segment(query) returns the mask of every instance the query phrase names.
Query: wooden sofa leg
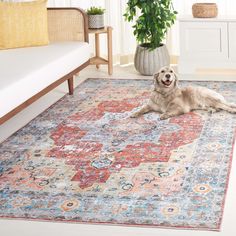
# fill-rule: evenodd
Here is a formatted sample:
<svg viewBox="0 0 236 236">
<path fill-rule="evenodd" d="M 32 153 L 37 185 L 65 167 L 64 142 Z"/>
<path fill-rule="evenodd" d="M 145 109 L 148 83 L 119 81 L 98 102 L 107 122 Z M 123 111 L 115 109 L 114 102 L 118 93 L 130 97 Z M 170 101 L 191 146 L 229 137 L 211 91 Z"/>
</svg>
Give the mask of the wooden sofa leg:
<svg viewBox="0 0 236 236">
<path fill-rule="evenodd" d="M 74 84 L 73 77 L 72 77 L 67 80 L 68 82 L 69 95 L 73 95 L 74 89 Z"/>
</svg>

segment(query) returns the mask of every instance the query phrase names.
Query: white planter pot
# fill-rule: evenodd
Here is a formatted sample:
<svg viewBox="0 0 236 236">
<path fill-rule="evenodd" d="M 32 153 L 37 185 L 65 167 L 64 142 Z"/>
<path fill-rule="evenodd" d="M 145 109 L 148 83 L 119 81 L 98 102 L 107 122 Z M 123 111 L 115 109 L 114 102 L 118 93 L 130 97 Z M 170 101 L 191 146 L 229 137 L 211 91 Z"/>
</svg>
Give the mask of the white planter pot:
<svg viewBox="0 0 236 236">
<path fill-rule="evenodd" d="M 143 45 L 138 45 L 136 49 L 134 61 L 134 64 L 137 71 L 144 75 L 152 75 L 156 72 L 160 70 L 160 68 L 164 66 L 168 66 L 170 63 L 170 57 L 167 49 L 165 45 L 163 45 L 151 51 L 145 47 L 141 46 Z"/>
<path fill-rule="evenodd" d="M 89 28 L 92 29 L 96 29 L 103 28 L 104 26 L 104 15 L 88 15 L 88 20 Z"/>
</svg>

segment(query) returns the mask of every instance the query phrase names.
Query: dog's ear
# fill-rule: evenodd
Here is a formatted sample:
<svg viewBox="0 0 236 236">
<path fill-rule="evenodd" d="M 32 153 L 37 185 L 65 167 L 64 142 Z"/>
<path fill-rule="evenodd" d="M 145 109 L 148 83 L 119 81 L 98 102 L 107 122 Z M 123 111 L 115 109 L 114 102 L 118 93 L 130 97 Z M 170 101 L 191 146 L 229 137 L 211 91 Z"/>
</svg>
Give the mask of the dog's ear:
<svg viewBox="0 0 236 236">
<path fill-rule="evenodd" d="M 154 80 L 158 80 L 160 73 L 161 72 L 158 72 L 154 74 Z"/>
<path fill-rule="evenodd" d="M 156 73 L 155 73 L 153 77 L 153 81 L 154 85 L 160 84 L 159 83 L 159 77 L 160 73 L 158 72 Z"/>
<path fill-rule="evenodd" d="M 175 88 L 178 84 L 178 77 L 176 73 L 174 71 L 175 83 L 174 81 Z"/>
</svg>

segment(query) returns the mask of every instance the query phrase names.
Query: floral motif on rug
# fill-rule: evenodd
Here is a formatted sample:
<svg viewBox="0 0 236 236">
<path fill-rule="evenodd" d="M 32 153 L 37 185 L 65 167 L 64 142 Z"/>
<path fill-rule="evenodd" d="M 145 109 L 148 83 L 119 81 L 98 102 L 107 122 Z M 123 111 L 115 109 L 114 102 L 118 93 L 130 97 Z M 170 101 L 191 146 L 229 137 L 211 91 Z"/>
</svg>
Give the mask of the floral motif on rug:
<svg viewBox="0 0 236 236">
<path fill-rule="evenodd" d="M 71 222 L 103 223 L 189 229 L 216 230 L 220 229 L 232 157 L 236 120 L 236 116 L 222 111 L 212 114 L 202 111 L 193 112 L 163 121 L 159 120 L 159 114 L 152 112 L 135 119 L 129 116 L 147 101 L 152 84 L 152 80 L 89 79 L 77 87 L 73 96 L 66 95 L 56 103 L 17 132 L 0 145 L 0 217 Z M 236 84 L 231 82 L 186 82 L 181 82 L 181 86 L 194 85 L 206 86 L 219 92 L 232 102 L 236 99 Z"/>
</svg>

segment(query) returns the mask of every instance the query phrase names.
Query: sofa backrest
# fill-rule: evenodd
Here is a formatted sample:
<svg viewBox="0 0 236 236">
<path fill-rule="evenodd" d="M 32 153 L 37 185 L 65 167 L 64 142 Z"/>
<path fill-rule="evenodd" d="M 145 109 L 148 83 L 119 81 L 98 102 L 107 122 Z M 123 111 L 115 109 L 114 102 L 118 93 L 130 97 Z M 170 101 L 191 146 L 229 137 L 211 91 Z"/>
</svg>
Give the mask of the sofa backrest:
<svg viewBox="0 0 236 236">
<path fill-rule="evenodd" d="M 48 24 L 49 38 L 50 42 L 67 41 L 83 41 L 88 42 L 88 22 L 87 15 L 82 9 L 76 8 L 48 8 Z"/>
</svg>

